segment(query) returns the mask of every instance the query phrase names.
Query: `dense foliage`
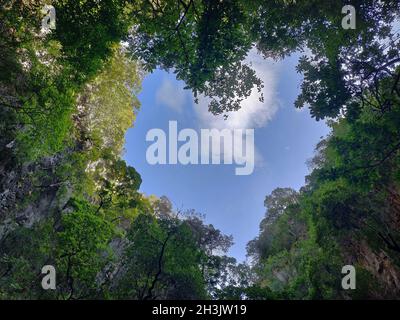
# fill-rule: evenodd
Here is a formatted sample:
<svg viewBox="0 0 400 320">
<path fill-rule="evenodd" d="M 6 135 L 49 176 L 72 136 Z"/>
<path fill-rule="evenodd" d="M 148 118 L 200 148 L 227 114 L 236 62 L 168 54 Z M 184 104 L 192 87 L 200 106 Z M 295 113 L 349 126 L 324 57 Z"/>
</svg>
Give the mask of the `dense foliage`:
<svg viewBox="0 0 400 320">
<path fill-rule="evenodd" d="M 357 26 L 354 30 L 341 28 L 343 1 L 324 1 L 164 0 L 50 1 L 57 11 L 56 29 L 48 33 L 41 32 L 42 7 L 49 1 L 17 1 L 7 0 L 0 7 L 0 299 L 89 299 L 319 299 L 398 298 L 400 291 L 400 170 L 400 46 L 398 31 L 393 27 L 400 17 L 399 1 L 351 1 L 356 10 Z M 263 84 L 245 58 L 254 47 L 266 58 L 281 59 L 295 52 L 303 52 L 296 70 L 304 76 L 295 107 L 308 107 L 316 120 L 327 119 L 332 132 L 317 145 L 305 186 L 298 191 L 279 187 L 265 198 L 266 214 L 260 225 L 260 234 L 248 244 L 249 262 L 239 264 L 226 254 L 233 240 L 202 220 L 202 216 L 192 211 L 177 212 L 166 198 L 146 197 L 139 192 L 142 177 L 121 158 L 126 130 L 132 125 L 140 105 L 137 96 L 145 73 L 160 68 L 173 72 L 193 93 L 196 100 L 207 96 L 211 113 L 225 115 L 240 108 L 241 102 L 256 89 L 261 95 Z M 357 290 L 346 291 L 341 288 L 341 266 L 353 264 L 357 270 Z M 43 290 L 41 269 L 45 264 L 57 267 L 57 290 Z"/>
</svg>

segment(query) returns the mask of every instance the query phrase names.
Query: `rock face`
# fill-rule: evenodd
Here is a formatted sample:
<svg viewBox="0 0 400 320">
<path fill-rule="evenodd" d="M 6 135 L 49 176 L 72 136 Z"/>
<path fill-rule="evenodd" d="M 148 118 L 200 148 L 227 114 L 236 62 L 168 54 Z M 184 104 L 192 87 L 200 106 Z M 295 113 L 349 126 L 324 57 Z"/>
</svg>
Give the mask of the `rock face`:
<svg viewBox="0 0 400 320">
<path fill-rule="evenodd" d="M 342 245 L 346 249 L 345 260 L 354 265 L 358 265 L 368 271 L 375 279 L 377 288 L 371 288 L 371 298 L 380 299 L 398 299 L 400 295 L 400 271 L 399 266 L 400 253 L 398 245 L 392 235 L 400 228 L 400 195 L 396 188 L 392 186 L 386 188 L 388 199 L 386 208 L 382 208 L 382 211 L 377 219 L 378 225 L 371 235 L 359 237 L 349 234 Z"/>
<path fill-rule="evenodd" d="M 69 198 L 71 191 L 71 187 L 56 182 L 55 168 L 63 159 L 62 155 L 55 155 L 57 156 L 44 158 L 37 163 L 15 166 L 10 170 L 6 170 L 11 166 L 3 164 L 0 168 L 0 240 L 10 231 L 17 226 L 23 226 L 30 227 L 37 222 L 51 215 L 55 216 L 63 209 Z M 44 178 L 34 178 L 42 173 L 45 175 Z M 61 187 L 65 187 L 62 196 L 59 191 Z"/>
<path fill-rule="evenodd" d="M 359 251 L 358 262 L 376 278 L 381 286 L 379 295 L 375 298 L 395 298 L 399 296 L 400 292 L 400 271 L 395 265 L 392 260 L 387 253 L 383 250 L 376 252 L 370 248 L 366 242 L 362 241 L 358 246 Z"/>
</svg>

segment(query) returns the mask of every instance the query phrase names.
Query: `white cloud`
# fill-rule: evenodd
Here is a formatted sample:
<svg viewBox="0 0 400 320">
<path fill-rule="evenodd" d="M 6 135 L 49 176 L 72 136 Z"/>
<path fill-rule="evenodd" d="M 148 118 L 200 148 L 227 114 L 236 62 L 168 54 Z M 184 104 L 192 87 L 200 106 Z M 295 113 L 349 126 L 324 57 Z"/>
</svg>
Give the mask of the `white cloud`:
<svg viewBox="0 0 400 320">
<path fill-rule="evenodd" d="M 216 128 L 221 129 L 226 128 L 230 129 L 239 128 L 254 128 L 263 127 L 266 123 L 272 119 L 276 112 L 279 104 L 276 92 L 277 66 L 272 61 L 264 59 L 253 49 L 246 58 L 246 62 L 252 64 L 252 68 L 256 71 L 257 76 L 263 81 L 264 85 L 263 91 L 264 102 L 259 102 L 259 94 L 255 88 L 250 96 L 246 100 L 242 102 L 241 109 L 235 112 L 230 112 L 227 120 L 224 120 L 223 116 L 213 116 L 208 110 L 208 100 L 205 98 L 201 98 L 199 104 L 193 104 L 200 122 L 200 126 Z"/>
<path fill-rule="evenodd" d="M 253 129 L 265 126 L 273 118 L 277 111 L 280 104 L 278 99 L 276 90 L 277 80 L 278 66 L 270 60 L 266 60 L 262 57 L 253 49 L 246 58 L 246 62 L 252 64 L 252 68 L 256 71 L 257 76 L 263 81 L 264 86 L 263 90 L 264 102 L 259 102 L 259 94 L 255 88 L 250 96 L 246 100 L 242 102 L 241 109 L 235 112 L 230 112 L 227 120 L 224 120 L 223 116 L 216 116 L 211 114 L 208 110 L 208 100 L 204 97 L 200 99 L 199 104 L 193 104 L 199 121 L 200 128 L 235 129 Z M 265 163 L 260 152 L 255 148 L 255 162 L 256 166 L 261 167 L 265 165 Z"/>
<path fill-rule="evenodd" d="M 182 112 L 184 106 L 186 102 L 187 95 L 183 88 L 182 84 L 178 82 L 174 82 L 168 79 L 164 79 L 161 85 L 158 89 L 156 93 L 156 105 L 164 105 L 177 112 Z"/>
</svg>

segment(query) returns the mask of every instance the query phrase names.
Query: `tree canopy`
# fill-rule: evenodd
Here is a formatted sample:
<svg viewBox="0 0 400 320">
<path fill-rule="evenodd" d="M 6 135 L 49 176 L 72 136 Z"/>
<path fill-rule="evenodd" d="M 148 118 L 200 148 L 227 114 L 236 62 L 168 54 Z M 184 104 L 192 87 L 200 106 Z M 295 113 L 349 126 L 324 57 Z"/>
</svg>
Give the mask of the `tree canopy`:
<svg viewBox="0 0 400 320">
<path fill-rule="evenodd" d="M 48 1 L 9 1 L 0 4 L 0 299 L 343 299 L 398 298 L 400 270 L 400 157 L 400 78 L 399 1 L 354 0 L 356 29 L 342 29 L 344 1 L 258 0 L 164 0 L 51 1 L 57 12 L 56 29 L 47 34 L 41 33 L 42 8 Z M 308 107 L 315 120 L 327 120 L 331 132 L 317 144 L 304 187 L 299 190 L 280 187 L 265 197 L 266 213 L 260 224 L 259 234 L 247 244 L 248 261 L 239 263 L 227 254 L 234 238 L 205 223 L 202 215 L 193 210 L 177 210 L 166 197 L 145 196 L 139 191 L 142 180 L 140 173 L 122 159 L 125 133 L 133 124 L 140 106 L 138 96 L 144 76 L 158 68 L 171 72 L 191 90 L 196 102 L 204 98 L 209 102 L 208 109 L 213 115 L 226 115 L 240 109 L 243 101 L 256 89 L 262 102 L 263 83 L 247 58 L 252 49 L 267 59 L 282 59 L 294 53 L 303 53 L 296 68 L 303 78 L 294 108 Z M 352 263 L 357 271 L 357 289 L 350 292 L 341 287 L 341 266 Z M 57 269 L 57 289 L 45 291 L 41 286 L 43 265 L 55 265 Z"/>
</svg>

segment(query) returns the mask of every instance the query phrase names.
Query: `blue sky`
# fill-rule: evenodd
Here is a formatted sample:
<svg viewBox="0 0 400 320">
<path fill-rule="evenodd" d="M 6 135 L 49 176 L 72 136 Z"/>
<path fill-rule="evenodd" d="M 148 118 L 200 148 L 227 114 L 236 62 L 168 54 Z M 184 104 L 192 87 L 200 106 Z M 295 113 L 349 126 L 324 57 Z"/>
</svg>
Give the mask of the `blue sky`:
<svg viewBox="0 0 400 320">
<path fill-rule="evenodd" d="M 264 199 L 276 187 L 291 187 L 298 190 L 304 183 L 304 177 L 309 172 L 305 163 L 313 154 L 314 148 L 321 136 L 328 134 L 328 129 L 324 123 L 311 118 L 307 108 L 300 111 L 294 108 L 294 101 L 298 95 L 301 77 L 294 71 L 299 56 L 295 55 L 276 63 L 263 60 L 253 52 L 247 57 L 264 83 L 264 103 L 258 102 L 256 95 L 252 95 L 244 104 L 238 113 L 230 115 L 227 121 L 211 115 L 207 112 L 206 101 L 201 101 L 199 105 L 194 104 L 191 92 L 183 89 L 184 84 L 176 80 L 175 76 L 164 71 L 157 70 L 144 78 L 142 91 L 139 96 L 141 104 L 134 127 L 127 131 L 124 159 L 141 174 L 143 182 L 140 190 L 148 195 L 167 196 L 178 209 L 194 209 L 206 216 L 206 221 L 227 234 L 233 235 L 235 243 L 229 253 L 240 261 L 246 258 L 246 244 L 258 234 L 260 221 L 265 216 Z M 169 120 L 177 120 L 179 130 L 190 127 L 197 131 L 201 128 L 255 128 L 256 165 L 254 172 L 247 176 L 237 176 L 234 169 L 237 165 L 149 165 L 146 160 L 146 151 L 151 143 L 146 141 L 146 133 L 152 128 L 160 128 L 167 132 Z"/>
</svg>

